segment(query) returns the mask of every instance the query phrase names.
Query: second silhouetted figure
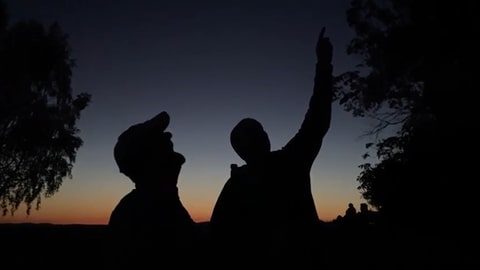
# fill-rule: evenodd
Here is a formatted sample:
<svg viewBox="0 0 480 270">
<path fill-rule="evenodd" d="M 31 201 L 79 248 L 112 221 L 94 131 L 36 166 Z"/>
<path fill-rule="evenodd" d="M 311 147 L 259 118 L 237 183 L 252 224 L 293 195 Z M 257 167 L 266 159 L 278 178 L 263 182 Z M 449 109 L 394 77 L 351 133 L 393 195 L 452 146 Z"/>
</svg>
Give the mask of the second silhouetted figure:
<svg viewBox="0 0 480 270">
<path fill-rule="evenodd" d="M 294 137 L 280 150 L 272 151 L 268 135 L 257 120 L 250 118 L 243 119 L 232 130 L 230 139 L 233 149 L 247 163 L 239 167 L 233 164 L 230 178 L 225 184 L 214 207 L 210 222 L 214 247 L 226 261 L 233 261 L 236 266 L 281 267 L 295 267 L 295 269 L 306 269 L 313 268 L 315 257 L 313 253 L 314 246 L 318 245 L 317 233 L 319 229 L 319 220 L 311 191 L 310 172 L 313 163 L 321 147 L 323 139 L 330 126 L 332 95 L 332 46 L 328 38 L 324 37 L 324 29 L 322 29 L 316 46 L 317 60 L 313 93 L 303 123 Z"/>
</svg>

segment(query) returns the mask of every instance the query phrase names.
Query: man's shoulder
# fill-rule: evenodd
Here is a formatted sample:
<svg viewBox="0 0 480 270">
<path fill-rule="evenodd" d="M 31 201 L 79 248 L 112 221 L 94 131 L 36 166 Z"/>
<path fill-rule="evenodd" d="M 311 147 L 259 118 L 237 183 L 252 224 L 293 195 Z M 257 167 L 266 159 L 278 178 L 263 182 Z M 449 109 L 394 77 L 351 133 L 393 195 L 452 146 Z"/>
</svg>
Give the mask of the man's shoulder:
<svg viewBox="0 0 480 270">
<path fill-rule="evenodd" d="M 236 187 L 245 185 L 247 181 L 248 177 L 248 166 L 246 165 L 239 166 L 236 164 L 232 164 L 230 167 L 230 176 L 225 183 L 224 188 L 229 190 L 233 188 L 235 189 Z"/>
<path fill-rule="evenodd" d="M 128 201 L 135 200 L 136 197 L 138 197 L 138 191 L 136 189 L 132 189 L 131 191 L 126 194 L 121 198 L 120 203 L 122 203 L 123 201 L 123 203 Z"/>
<path fill-rule="evenodd" d="M 244 175 L 248 174 L 248 169 L 249 171 L 248 165 L 246 164 L 239 166 L 236 164 L 231 164 L 230 169 L 231 169 L 230 174 L 230 179 L 235 178 L 241 177 Z"/>
<path fill-rule="evenodd" d="M 282 166 L 285 164 L 289 164 L 299 162 L 303 159 L 299 158 L 298 152 L 298 148 L 290 147 L 286 147 L 286 146 L 282 148 L 274 151 L 271 151 L 269 157 L 269 164 L 273 165 L 274 166 Z"/>
<path fill-rule="evenodd" d="M 135 190 L 132 190 L 121 198 L 120 200 L 114 208 L 111 213 L 110 219 L 109 221 L 109 225 L 118 225 L 125 224 L 125 219 L 129 217 L 126 216 L 130 215 L 133 210 L 133 205 L 135 201 L 136 194 Z"/>
</svg>

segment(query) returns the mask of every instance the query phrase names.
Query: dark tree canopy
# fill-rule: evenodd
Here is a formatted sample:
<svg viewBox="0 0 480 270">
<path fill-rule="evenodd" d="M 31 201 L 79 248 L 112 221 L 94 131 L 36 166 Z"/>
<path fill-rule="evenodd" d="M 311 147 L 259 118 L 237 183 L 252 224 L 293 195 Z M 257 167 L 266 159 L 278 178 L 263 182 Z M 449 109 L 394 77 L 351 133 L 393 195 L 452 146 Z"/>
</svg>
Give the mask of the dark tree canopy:
<svg viewBox="0 0 480 270">
<path fill-rule="evenodd" d="M 8 26 L 4 6 L 0 10 L 0 71 L 0 206 L 4 215 L 8 212 L 14 213 L 22 203 L 26 204 L 28 214 L 33 204 L 39 209 L 42 196 L 52 196 L 60 187 L 65 177 L 71 177 L 71 171 L 76 156 L 76 152 L 83 142 L 77 133 L 76 121 L 80 118 L 80 113 L 89 103 L 90 95 L 83 92 L 72 98 L 71 80 L 73 61 L 70 57 L 70 50 L 67 37 L 56 23 L 47 28 L 35 21 L 25 21 Z"/>
<path fill-rule="evenodd" d="M 375 149 L 379 162 L 374 165 L 367 163 L 360 166 L 362 171 L 358 178 L 362 195 L 370 204 L 387 213 L 424 220 L 437 218 L 449 212 L 449 219 L 465 217 L 473 204 L 473 183 L 470 173 L 474 172 L 473 158 L 467 149 L 479 149 L 474 126 L 475 107 L 479 101 L 474 93 L 476 85 L 479 43 L 478 1 L 466 0 L 451 2 L 427 0 L 353 0 L 347 12 L 348 23 L 355 30 L 356 36 L 347 47 L 347 53 L 360 56 L 362 60 L 358 69 L 341 74 L 336 79 L 336 96 L 341 105 L 355 116 L 375 118 L 378 125 L 370 132 L 379 138 L 367 146 Z"/>
</svg>

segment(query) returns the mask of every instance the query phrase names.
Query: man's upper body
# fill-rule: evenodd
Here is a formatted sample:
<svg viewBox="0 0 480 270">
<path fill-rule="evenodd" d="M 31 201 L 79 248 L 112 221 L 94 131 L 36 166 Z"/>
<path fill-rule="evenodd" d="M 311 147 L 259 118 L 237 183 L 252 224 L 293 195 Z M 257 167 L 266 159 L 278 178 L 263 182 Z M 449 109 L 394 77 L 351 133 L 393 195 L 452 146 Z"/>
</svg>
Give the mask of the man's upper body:
<svg viewBox="0 0 480 270">
<path fill-rule="evenodd" d="M 118 264 L 141 265 L 145 266 L 158 260 L 167 260 L 176 261 L 175 256 L 190 252 L 195 240 L 195 223 L 180 201 L 177 186 L 178 176 L 185 159 L 182 155 L 174 151 L 170 133 L 164 131 L 170 121 L 167 112 L 162 112 L 152 119 L 130 127 L 120 135 L 114 149 L 114 157 L 121 173 L 125 174 L 135 185 L 135 189 L 123 197 L 113 210 L 108 224 L 111 232 L 114 255 Z"/>
<path fill-rule="evenodd" d="M 213 211 L 210 224 L 215 244 L 221 246 L 237 245 L 241 243 L 248 245 L 252 256 L 268 253 L 272 256 L 286 256 L 293 250 L 301 250 L 300 244 L 311 237 L 321 222 L 318 218 L 310 186 L 310 170 L 322 144 L 323 139 L 330 126 L 332 94 L 332 47 L 328 39 L 323 36 L 323 30 L 317 44 L 317 62 L 313 93 L 304 120 L 295 136 L 281 150 L 271 151 L 268 136 L 259 122 L 250 118 L 241 120 L 231 132 L 231 142 L 234 149 L 247 164 L 240 167 L 232 164 L 232 171 L 218 198 Z"/>
</svg>

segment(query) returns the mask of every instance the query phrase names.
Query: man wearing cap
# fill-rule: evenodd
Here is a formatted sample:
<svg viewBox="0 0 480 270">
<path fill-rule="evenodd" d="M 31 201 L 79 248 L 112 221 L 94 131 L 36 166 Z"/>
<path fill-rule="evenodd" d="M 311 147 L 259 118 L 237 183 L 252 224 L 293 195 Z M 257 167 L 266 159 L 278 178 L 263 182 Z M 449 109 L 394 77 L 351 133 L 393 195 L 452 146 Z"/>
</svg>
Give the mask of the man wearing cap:
<svg viewBox="0 0 480 270">
<path fill-rule="evenodd" d="M 121 199 L 112 212 L 108 224 L 113 237 L 115 263 L 133 266 L 149 266 L 150 264 L 179 262 L 179 256 L 189 253 L 194 242 L 194 229 L 195 223 L 179 199 L 177 186 L 178 176 L 185 159 L 183 155 L 174 151 L 170 132 L 164 132 L 169 123 L 169 115 L 165 112 L 161 112 L 150 120 L 131 126 L 119 136 L 114 149 L 114 157 L 121 173 L 125 175 L 135 184 L 135 188 Z"/>
</svg>

